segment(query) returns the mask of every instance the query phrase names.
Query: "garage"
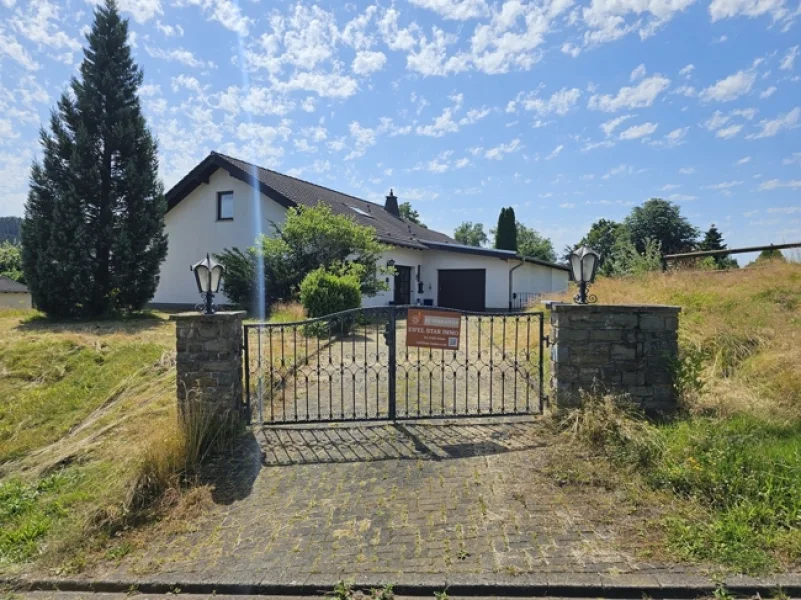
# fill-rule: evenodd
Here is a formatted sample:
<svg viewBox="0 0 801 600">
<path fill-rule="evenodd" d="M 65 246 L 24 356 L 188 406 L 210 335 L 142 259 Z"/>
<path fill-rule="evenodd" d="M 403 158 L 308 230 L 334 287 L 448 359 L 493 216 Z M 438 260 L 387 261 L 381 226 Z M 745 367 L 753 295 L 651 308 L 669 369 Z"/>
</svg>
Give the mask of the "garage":
<svg viewBox="0 0 801 600">
<path fill-rule="evenodd" d="M 485 301 L 486 295 L 486 269 L 439 269 L 438 274 L 438 306 L 469 311 L 484 311 L 486 307 Z"/>
</svg>

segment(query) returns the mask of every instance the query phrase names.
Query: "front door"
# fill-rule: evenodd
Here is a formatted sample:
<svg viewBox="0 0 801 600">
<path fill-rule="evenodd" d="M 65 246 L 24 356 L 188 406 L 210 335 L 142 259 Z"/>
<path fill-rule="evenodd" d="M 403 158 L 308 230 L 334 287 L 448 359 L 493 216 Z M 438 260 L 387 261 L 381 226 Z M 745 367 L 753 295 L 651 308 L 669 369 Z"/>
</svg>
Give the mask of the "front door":
<svg viewBox="0 0 801 600">
<path fill-rule="evenodd" d="M 396 305 L 406 305 L 411 304 L 411 276 L 412 268 L 407 266 L 401 266 L 395 265 L 396 274 L 394 278 L 394 296 L 393 303 Z"/>
</svg>

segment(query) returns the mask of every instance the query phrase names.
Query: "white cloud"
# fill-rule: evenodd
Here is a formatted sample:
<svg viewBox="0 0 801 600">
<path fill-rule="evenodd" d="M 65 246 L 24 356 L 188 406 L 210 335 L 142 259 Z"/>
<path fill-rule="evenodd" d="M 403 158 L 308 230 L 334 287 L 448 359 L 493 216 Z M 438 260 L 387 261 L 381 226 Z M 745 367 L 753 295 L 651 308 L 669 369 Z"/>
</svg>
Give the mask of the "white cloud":
<svg viewBox="0 0 801 600">
<path fill-rule="evenodd" d="M 697 91 L 694 86 L 686 85 L 682 85 L 672 91 L 671 94 L 680 95 L 687 97 L 693 97 L 697 96 Z"/>
<path fill-rule="evenodd" d="M 741 70 L 723 79 L 718 81 L 713 85 L 703 90 L 700 95 L 702 100 L 724 102 L 732 101 L 750 91 L 757 77 L 756 73 L 752 70 Z"/>
<path fill-rule="evenodd" d="M 489 14 L 489 10 L 484 0 L 408 0 L 411 4 L 430 10 L 436 13 L 446 19 L 453 20 L 467 20 L 486 16 Z"/>
<path fill-rule="evenodd" d="M 459 120 L 459 126 L 473 124 L 489 115 L 491 110 L 485 107 L 481 109 L 471 109 L 467 111 L 466 116 Z"/>
<path fill-rule="evenodd" d="M 573 88 L 569 89 L 565 87 L 556 92 L 546 99 L 539 98 L 531 93 L 527 95 L 519 94 L 514 102 L 516 107 L 519 103 L 525 110 L 535 112 L 540 116 L 544 116 L 552 114 L 563 116 L 569 112 L 576 104 L 581 95 L 581 91 L 577 88 Z"/>
<path fill-rule="evenodd" d="M 615 129 L 625 121 L 635 116 L 636 115 L 631 114 L 627 114 L 610 120 L 603 123 L 599 126 L 607 137 L 611 135 Z"/>
<path fill-rule="evenodd" d="M 715 132 L 716 137 L 724 139 L 728 139 L 737 135 L 742 129 L 743 125 L 738 124 L 734 124 L 729 126 L 721 128 Z"/>
<path fill-rule="evenodd" d="M 689 78 L 692 74 L 695 69 L 695 65 L 693 64 L 688 64 L 679 71 L 679 75 L 686 78 Z"/>
<path fill-rule="evenodd" d="M 649 136 L 655 132 L 658 126 L 659 125 L 651 122 L 647 122 L 642 124 L 630 127 L 620 133 L 619 140 L 631 140 Z"/>
<path fill-rule="evenodd" d="M 781 181 L 777 179 L 773 179 L 768 181 L 763 182 L 759 187 L 760 190 L 772 190 L 780 188 L 801 189 L 801 180 L 797 180 Z"/>
<path fill-rule="evenodd" d="M 670 80 L 660 75 L 655 75 L 642 80 L 637 86 L 621 88 L 616 96 L 606 95 L 592 95 L 587 106 L 591 109 L 613 112 L 626 108 L 639 108 L 651 106 L 660 93 L 664 91 L 670 84 Z"/>
<path fill-rule="evenodd" d="M 386 63 L 386 55 L 381 52 L 373 51 L 361 51 L 357 53 L 352 65 L 352 71 L 358 75 L 367 75 L 381 70 Z"/>
<path fill-rule="evenodd" d="M 59 27 L 63 25 L 64 19 L 60 14 L 59 7 L 44 0 L 29 3 L 27 12 L 21 9 L 17 9 L 9 21 L 14 30 L 33 43 L 58 50 L 67 50 L 68 64 L 71 63 L 71 53 L 80 49 L 81 45 L 79 41 L 71 37 Z"/>
<path fill-rule="evenodd" d="M 665 144 L 669 146 L 675 146 L 681 144 L 688 133 L 690 127 L 687 127 L 674 129 L 665 136 Z"/>
<path fill-rule="evenodd" d="M 743 184 L 743 181 L 737 180 L 732 181 L 722 182 L 717 184 L 705 186 L 705 189 L 716 190 L 726 190 Z"/>
<path fill-rule="evenodd" d="M 179 25 L 175 25 L 163 24 L 160 20 L 156 20 L 156 25 L 157 29 L 162 32 L 165 36 L 170 37 L 181 37 L 185 34 L 183 28 Z"/>
<path fill-rule="evenodd" d="M 178 48 L 167 50 L 160 48 L 153 48 L 146 45 L 146 51 L 151 57 L 166 60 L 172 62 L 178 62 L 192 68 L 214 68 L 215 64 L 211 61 L 206 62 L 195 57 L 193 53 L 183 48 Z"/>
<path fill-rule="evenodd" d="M 693 167 L 683 167 L 685 168 L 680 168 L 678 171 L 680 174 L 689 175 L 696 173 L 696 169 Z"/>
<path fill-rule="evenodd" d="M 567 42 L 562 45 L 561 50 L 564 53 L 569 55 L 575 59 L 581 52 L 581 48 L 569 42 Z"/>
<path fill-rule="evenodd" d="M 758 112 L 758 110 L 754 108 L 749 108 L 747 109 L 736 109 L 731 111 L 731 115 L 741 117 L 746 119 L 750 121 L 755 117 Z"/>
<path fill-rule="evenodd" d="M 782 164 L 785 165 L 797 164 L 801 166 L 801 152 L 795 152 L 789 157 L 782 160 Z"/>
<path fill-rule="evenodd" d="M 31 71 L 38 70 L 40 66 L 30 55 L 17 40 L 13 35 L 7 35 L 0 29 L 0 56 L 5 55 L 14 60 L 26 69 Z"/>
<path fill-rule="evenodd" d="M 736 165 L 743 165 L 748 163 L 752 160 L 752 156 L 747 156 L 740 159 L 736 162 Z"/>
<path fill-rule="evenodd" d="M 302 91 L 315 92 L 321 97 L 346 98 L 355 94 L 358 89 L 358 84 L 353 78 L 336 73 L 306 72 L 297 72 L 289 79 L 285 81 L 273 80 L 273 87 L 279 91 L 283 92 Z"/>
<path fill-rule="evenodd" d="M 564 145 L 559 144 L 561 145 L 556 146 L 552 152 L 544 159 L 546 160 L 551 160 L 557 157 L 562 151 L 564 147 Z"/>
<path fill-rule="evenodd" d="M 652 35 L 660 28 L 672 19 L 675 14 L 684 10 L 696 0 L 621 0 L 617 1 L 603 0 L 592 0 L 589 6 L 582 9 L 581 14 L 588 29 L 584 34 L 585 45 L 593 45 L 613 41 L 636 31 L 642 40 Z M 637 20 L 627 22 L 626 17 L 632 13 Z"/>
<path fill-rule="evenodd" d="M 244 15 L 235 0 L 184 0 L 185 3 L 190 5 L 199 6 L 208 19 L 218 22 L 224 27 L 242 36 L 247 36 L 249 32 L 249 26 L 254 22 Z M 147 0 L 131 0 L 134 1 L 149 1 Z"/>
<path fill-rule="evenodd" d="M 776 207 L 768 208 L 767 212 L 771 214 L 794 214 L 801 213 L 801 206 L 792 206 L 788 207 Z M 801 182 L 793 182 L 797 184 Z M 792 181 L 788 183 L 793 183 Z"/>
<path fill-rule="evenodd" d="M 675 202 L 692 201 L 697 199 L 697 196 L 685 194 L 672 194 L 667 197 L 668 200 Z"/>
<path fill-rule="evenodd" d="M 519 138 L 515 138 L 509 144 L 501 144 L 498 146 L 487 150 L 484 154 L 485 158 L 489 159 L 500 160 L 507 154 L 517 151 L 522 147 L 521 142 Z"/>
<path fill-rule="evenodd" d="M 631 72 L 630 77 L 630 81 L 634 82 L 635 81 L 644 77 L 647 73 L 646 68 L 644 64 L 640 64 Z"/>
<path fill-rule="evenodd" d="M 801 117 L 801 107 L 796 107 L 787 113 L 779 116 L 775 119 L 771 120 L 762 120 L 760 123 L 761 129 L 759 133 L 746 136 L 750 139 L 759 139 L 769 137 L 773 137 L 783 130 L 796 128 Z"/>
<path fill-rule="evenodd" d="M 709 10 L 713 22 L 726 18 L 741 16 L 755 17 L 770 13 L 775 19 L 779 19 L 785 16 L 787 12 L 784 8 L 784 0 L 712 0 Z"/>
<path fill-rule="evenodd" d="M 630 165 L 622 163 L 614 168 L 613 168 L 602 176 L 602 179 L 608 179 L 614 176 L 624 174 L 632 174 L 635 172 L 634 168 Z"/>
<path fill-rule="evenodd" d="M 774 86 L 770 86 L 770 87 L 761 92 L 759 96 L 761 98 L 759 99 L 764 99 L 768 98 L 774 94 L 777 90 L 778 89 Z"/>
<path fill-rule="evenodd" d="M 793 69 L 795 60 L 799 55 L 799 46 L 797 45 L 790 48 L 785 55 L 782 60 L 779 69 L 784 70 L 790 71 Z"/>
</svg>

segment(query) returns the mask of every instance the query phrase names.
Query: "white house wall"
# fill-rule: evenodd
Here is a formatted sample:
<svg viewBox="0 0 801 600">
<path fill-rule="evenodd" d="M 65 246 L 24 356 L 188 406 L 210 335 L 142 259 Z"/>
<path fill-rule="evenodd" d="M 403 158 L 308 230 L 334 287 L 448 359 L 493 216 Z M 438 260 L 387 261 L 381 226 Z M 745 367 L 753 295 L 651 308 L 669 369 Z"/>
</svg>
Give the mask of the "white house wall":
<svg viewBox="0 0 801 600">
<path fill-rule="evenodd" d="M 201 184 L 166 215 L 165 230 L 168 236 L 168 255 L 161 267 L 160 282 L 153 301 L 157 304 L 194 304 L 200 301 L 194 278 L 188 267 L 209 253 L 213 254 L 232 247 L 244 249 L 252 245 L 259 234 L 273 232 L 271 222 L 284 223 L 287 209 L 243 182 L 230 176 L 225 170 L 219 169 L 211 175 L 208 184 Z M 518 261 L 471 254 L 434 250 L 419 250 L 395 247 L 383 254 L 381 265 L 392 259 L 396 265 L 412 267 L 411 302 L 422 304 L 429 298 L 436 307 L 438 300 L 438 270 L 443 269 L 486 269 L 485 306 L 489 309 L 506 310 L 509 302 L 509 271 Z M 543 293 L 567 289 L 567 272 L 528 263 L 514 271 L 514 292 Z M 234 218 L 230 221 L 217 221 L 217 192 L 234 191 Z M 394 278 L 389 277 L 389 291 L 363 299 L 363 306 L 381 306 L 389 304 L 394 298 Z M 418 265 L 423 292 L 418 293 Z"/>
<path fill-rule="evenodd" d="M 231 247 L 243 249 L 252 246 L 258 234 L 272 232 L 270 221 L 280 223 L 285 220 L 286 208 L 268 199 L 249 185 L 233 177 L 220 168 L 211 175 L 208 184 L 202 184 L 167 213 L 165 220 L 165 230 L 168 236 L 168 255 L 161 267 L 159 284 L 153 302 L 159 304 L 187 304 L 200 302 L 194 277 L 188 268 L 209 253 L 214 254 Z M 230 221 L 217 221 L 217 192 L 234 191 L 234 218 Z M 258 217 L 257 201 L 260 205 L 261 217 Z M 219 302 L 226 302 L 220 297 Z"/>
</svg>

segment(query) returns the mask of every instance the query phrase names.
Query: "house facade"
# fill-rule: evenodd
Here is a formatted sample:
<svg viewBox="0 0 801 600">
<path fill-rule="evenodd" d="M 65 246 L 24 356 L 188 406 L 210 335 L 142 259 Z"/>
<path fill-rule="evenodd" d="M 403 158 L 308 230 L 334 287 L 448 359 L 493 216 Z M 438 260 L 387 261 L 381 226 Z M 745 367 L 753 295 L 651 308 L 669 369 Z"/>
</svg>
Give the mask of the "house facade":
<svg viewBox="0 0 801 600">
<path fill-rule="evenodd" d="M 398 214 L 398 200 L 391 192 L 383 206 L 247 163 L 228 156 L 213 152 L 166 194 L 168 206 L 164 227 L 170 241 L 167 257 L 161 268 L 160 281 L 152 305 L 165 308 L 182 308 L 198 304 L 199 298 L 189 267 L 209 253 L 213 254 L 232 247 L 243 249 L 252 246 L 259 235 L 273 233 L 273 223 L 281 225 L 290 207 L 327 204 L 335 214 L 346 214 L 361 224 L 373 227 L 379 240 L 391 247 L 381 259 L 382 263 L 394 266 L 396 274 L 388 279 L 389 291 L 363 298 L 363 306 L 379 306 L 391 304 L 417 304 L 477 311 L 506 310 L 519 303 L 518 299 L 567 289 L 569 271 L 566 266 L 518 256 L 515 252 L 463 246 L 448 236 L 405 220 Z"/>
</svg>

